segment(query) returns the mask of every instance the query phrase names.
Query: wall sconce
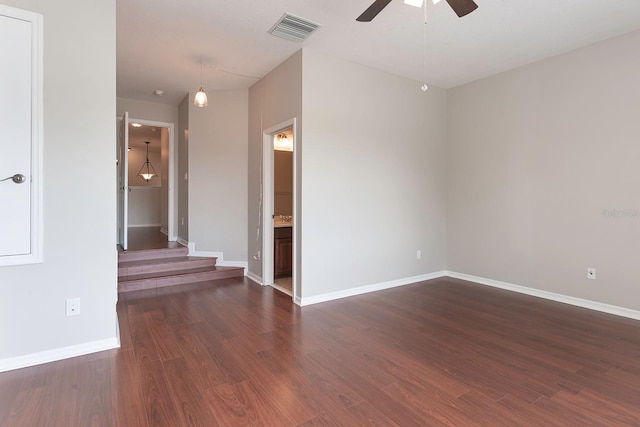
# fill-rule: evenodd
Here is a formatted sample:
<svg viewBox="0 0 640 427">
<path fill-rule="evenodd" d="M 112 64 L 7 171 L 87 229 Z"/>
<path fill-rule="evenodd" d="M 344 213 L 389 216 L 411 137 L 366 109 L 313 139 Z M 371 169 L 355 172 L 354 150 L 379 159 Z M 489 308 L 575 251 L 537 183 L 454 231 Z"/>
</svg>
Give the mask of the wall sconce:
<svg viewBox="0 0 640 427">
<path fill-rule="evenodd" d="M 288 139 L 285 133 L 280 133 L 275 136 L 274 141 L 274 150 L 281 151 L 287 151 L 292 152 L 293 150 L 293 141 Z"/>
</svg>

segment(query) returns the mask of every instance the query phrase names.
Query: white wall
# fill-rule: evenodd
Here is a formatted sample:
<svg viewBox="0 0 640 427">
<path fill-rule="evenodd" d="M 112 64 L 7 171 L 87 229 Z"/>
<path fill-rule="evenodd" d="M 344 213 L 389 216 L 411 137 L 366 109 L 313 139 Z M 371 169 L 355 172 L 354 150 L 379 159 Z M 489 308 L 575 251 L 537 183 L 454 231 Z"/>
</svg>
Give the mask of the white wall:
<svg viewBox="0 0 640 427">
<path fill-rule="evenodd" d="M 302 139 L 302 51 L 298 51 L 249 89 L 249 128 L 248 167 L 248 238 L 249 272 L 258 277 L 262 277 L 262 259 L 259 255 L 262 250 L 263 240 L 261 215 L 262 205 L 262 192 L 261 187 L 263 131 L 291 119 L 296 118 L 297 148 L 295 161 L 299 166 L 303 148 Z M 297 245 L 297 282 L 300 283 L 301 245 Z M 303 217 L 301 212 L 296 219 L 296 226 L 298 230 L 298 236 Z M 301 198 L 298 197 L 298 213 Z"/>
<path fill-rule="evenodd" d="M 178 110 L 177 106 L 158 103 L 119 97 L 117 99 L 117 116 L 122 117 L 124 112 L 128 112 L 130 118 L 172 123 L 177 127 L 178 121 Z"/>
<path fill-rule="evenodd" d="M 208 107 L 203 108 L 197 107 L 189 99 L 189 242 L 195 245 L 196 252 L 219 252 L 223 254 L 224 261 L 247 262 L 247 168 L 248 90 L 229 90 L 208 92 Z"/>
<path fill-rule="evenodd" d="M 166 193 L 167 180 L 162 171 L 164 169 L 160 150 L 161 138 L 159 137 L 151 140 L 151 146 L 155 146 L 154 150 L 149 150 L 149 160 L 158 175 L 155 179 L 147 182 L 136 175 L 146 160 L 146 149 L 140 148 L 139 144 L 133 147 L 128 154 L 128 175 L 130 191 L 128 195 L 128 227 L 153 226 L 162 226 L 163 216 L 165 220 L 164 226 L 166 230 L 167 205 L 165 200 L 163 205 L 163 197 Z M 132 144 L 130 139 L 130 148 Z"/>
<path fill-rule="evenodd" d="M 137 187 L 132 187 L 129 193 L 128 204 L 128 227 L 136 227 L 161 226 L 161 192 L 162 188 L 157 186 Z"/>
<path fill-rule="evenodd" d="M 138 146 L 132 147 L 128 154 L 128 180 L 129 186 L 154 187 L 162 187 L 162 166 L 161 153 L 159 149 L 160 139 L 156 138 L 150 145 L 155 145 L 154 149 L 149 151 L 149 160 L 156 172 L 158 176 L 148 182 L 141 178 L 137 175 L 140 169 L 146 160 L 146 149 Z"/>
<path fill-rule="evenodd" d="M 3 4 L 42 13 L 44 26 L 44 112 L 43 165 L 44 263 L 35 265 L 0 267 L 0 370 L 27 363 L 108 347 L 116 344 L 117 257 L 115 235 L 116 223 L 115 106 L 115 0 L 97 0 L 89 2 L 77 0 L 3 0 Z M 81 315 L 65 318 L 65 298 L 81 297 Z"/>
<path fill-rule="evenodd" d="M 633 309 L 640 309 L 640 264 L 636 261 L 640 250 L 640 145 L 638 137 L 638 113 L 640 109 L 640 32 L 635 32 L 448 91 L 448 203 L 447 268 L 453 271 Z M 587 267 L 597 267 L 597 280 L 587 280 Z M 605 212 L 627 211 L 625 215 L 607 216 Z"/>
<path fill-rule="evenodd" d="M 302 208 L 304 219 L 302 226 L 302 299 L 306 298 L 438 272 L 445 269 L 445 174 L 444 165 L 446 129 L 446 100 L 444 91 L 434 87 L 425 93 L 420 90 L 420 83 L 305 49 L 303 56 L 303 95 Z M 416 250 L 422 250 L 422 259 L 416 259 Z"/>
</svg>

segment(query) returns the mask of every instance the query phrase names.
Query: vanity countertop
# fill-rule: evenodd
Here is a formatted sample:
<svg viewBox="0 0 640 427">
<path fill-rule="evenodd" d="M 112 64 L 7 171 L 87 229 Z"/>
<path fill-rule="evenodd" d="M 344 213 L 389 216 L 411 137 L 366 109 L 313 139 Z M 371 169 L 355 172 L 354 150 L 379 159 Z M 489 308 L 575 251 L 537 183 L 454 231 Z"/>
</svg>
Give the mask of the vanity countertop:
<svg viewBox="0 0 640 427">
<path fill-rule="evenodd" d="M 274 222 L 274 228 L 281 228 L 288 227 L 292 227 L 293 223 L 291 222 Z"/>
<path fill-rule="evenodd" d="M 274 228 L 277 228 L 292 227 L 293 223 L 293 219 L 292 216 L 274 215 L 273 220 L 273 224 Z"/>
</svg>

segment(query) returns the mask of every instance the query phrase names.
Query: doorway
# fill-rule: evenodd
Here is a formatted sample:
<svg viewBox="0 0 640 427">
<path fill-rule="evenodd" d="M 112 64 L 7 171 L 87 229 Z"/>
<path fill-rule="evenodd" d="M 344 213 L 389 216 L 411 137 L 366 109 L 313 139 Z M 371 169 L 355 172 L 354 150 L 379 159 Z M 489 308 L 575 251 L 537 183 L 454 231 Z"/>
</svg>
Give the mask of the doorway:
<svg viewBox="0 0 640 427">
<path fill-rule="evenodd" d="M 297 186 L 295 118 L 265 131 L 263 141 L 263 225 L 263 284 L 271 286 L 296 300 L 297 292 L 297 282 L 296 278 L 297 268 L 297 213 L 296 196 Z"/>
<path fill-rule="evenodd" d="M 119 203 L 118 220 L 119 242 L 123 250 L 139 250 L 138 246 L 160 245 L 160 247 L 166 247 L 168 243 L 177 241 L 176 205 L 175 186 L 176 159 L 174 144 L 174 125 L 169 123 L 131 118 L 126 113 L 121 124 L 124 136 L 123 146 L 121 150 L 125 152 L 118 157 L 121 163 L 121 197 L 125 201 Z M 136 247 L 130 247 L 131 242 Z M 129 236 L 134 237 L 130 242 Z"/>
</svg>

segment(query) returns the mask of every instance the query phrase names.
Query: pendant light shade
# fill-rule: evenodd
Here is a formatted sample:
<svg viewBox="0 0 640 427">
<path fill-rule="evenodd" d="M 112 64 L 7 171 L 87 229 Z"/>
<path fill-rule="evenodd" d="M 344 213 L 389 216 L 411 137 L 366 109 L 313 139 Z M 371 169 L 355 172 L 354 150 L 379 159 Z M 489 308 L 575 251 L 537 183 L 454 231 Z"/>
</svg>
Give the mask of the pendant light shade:
<svg viewBox="0 0 640 427">
<path fill-rule="evenodd" d="M 153 179 L 157 177 L 157 174 L 153 166 L 149 160 L 149 146 L 150 142 L 146 140 L 146 160 L 140 169 L 137 175 L 139 177 L 147 182 L 149 182 Z"/>
<path fill-rule="evenodd" d="M 206 107 L 208 104 L 207 96 L 205 92 L 204 91 L 203 87 L 200 87 L 196 94 L 194 98 L 194 105 L 195 105 L 199 107 Z"/>
<path fill-rule="evenodd" d="M 201 61 L 201 77 L 200 81 L 201 85 L 194 98 L 194 105 L 198 107 L 206 107 L 208 104 L 207 96 L 203 88 L 202 83 L 202 71 L 203 65 Z"/>
</svg>

